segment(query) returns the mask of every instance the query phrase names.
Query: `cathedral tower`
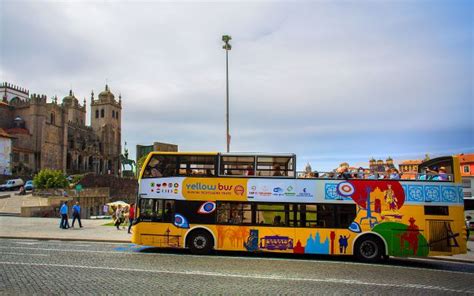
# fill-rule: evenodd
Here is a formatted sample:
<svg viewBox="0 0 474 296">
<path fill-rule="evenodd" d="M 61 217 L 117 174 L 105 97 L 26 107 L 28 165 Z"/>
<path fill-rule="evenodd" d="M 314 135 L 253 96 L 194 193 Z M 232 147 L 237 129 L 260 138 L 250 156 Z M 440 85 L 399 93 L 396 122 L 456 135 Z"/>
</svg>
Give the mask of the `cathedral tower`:
<svg viewBox="0 0 474 296">
<path fill-rule="evenodd" d="M 119 96 L 119 101 L 115 100 L 115 97 L 106 84 L 105 90 L 100 93 L 97 100 L 94 97 L 94 93 L 91 94 L 91 125 L 94 131 L 99 137 L 102 144 L 100 148 L 101 154 L 104 156 L 100 160 L 98 168 L 100 173 L 118 174 L 120 166 L 121 140 L 121 113 L 122 109 L 121 104 L 121 96 Z"/>
</svg>

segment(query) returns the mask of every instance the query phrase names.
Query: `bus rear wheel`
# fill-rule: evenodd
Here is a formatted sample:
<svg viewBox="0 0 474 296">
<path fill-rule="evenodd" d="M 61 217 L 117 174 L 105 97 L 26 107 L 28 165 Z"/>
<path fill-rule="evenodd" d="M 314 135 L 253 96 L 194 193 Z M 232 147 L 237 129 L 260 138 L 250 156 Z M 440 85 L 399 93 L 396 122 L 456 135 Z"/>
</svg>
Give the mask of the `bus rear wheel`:
<svg viewBox="0 0 474 296">
<path fill-rule="evenodd" d="M 366 262 L 376 262 L 380 261 L 383 256 L 385 256 L 384 248 L 383 243 L 378 237 L 370 235 L 372 236 L 367 236 L 363 237 L 356 241 L 354 248 L 354 253 L 357 258 L 361 261 Z"/>
<path fill-rule="evenodd" d="M 187 243 L 188 247 L 191 251 L 191 253 L 195 254 L 200 255 L 210 254 L 212 250 L 213 246 L 213 241 L 212 237 L 209 233 L 209 232 L 202 230 L 197 230 L 190 233 L 187 239 Z"/>
</svg>

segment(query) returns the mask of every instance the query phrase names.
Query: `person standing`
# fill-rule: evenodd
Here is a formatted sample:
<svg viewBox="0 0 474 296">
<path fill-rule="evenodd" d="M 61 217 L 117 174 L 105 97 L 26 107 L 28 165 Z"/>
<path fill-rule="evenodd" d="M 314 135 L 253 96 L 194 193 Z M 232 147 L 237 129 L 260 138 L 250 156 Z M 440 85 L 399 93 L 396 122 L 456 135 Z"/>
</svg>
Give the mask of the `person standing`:
<svg viewBox="0 0 474 296">
<path fill-rule="evenodd" d="M 80 216 L 81 208 L 78 201 L 77 201 L 75 205 L 72 207 L 73 213 L 73 218 L 72 225 L 70 226 L 74 227 L 74 224 L 77 218 L 79 225 L 81 229 L 82 227 Z"/>
<path fill-rule="evenodd" d="M 129 235 L 131 233 L 131 229 L 135 215 L 135 205 L 133 202 L 131 205 L 130 203 L 129 214 L 129 224 L 128 231 Z"/>
<path fill-rule="evenodd" d="M 120 225 L 123 221 L 124 214 L 123 211 L 121 204 L 120 206 L 119 204 L 115 213 L 116 218 L 115 225 L 118 231 L 119 229 L 120 231 Z"/>
<path fill-rule="evenodd" d="M 60 228 L 64 229 L 68 229 L 69 228 L 68 217 L 68 201 L 64 201 L 64 202 L 60 209 L 61 219 Z"/>
</svg>

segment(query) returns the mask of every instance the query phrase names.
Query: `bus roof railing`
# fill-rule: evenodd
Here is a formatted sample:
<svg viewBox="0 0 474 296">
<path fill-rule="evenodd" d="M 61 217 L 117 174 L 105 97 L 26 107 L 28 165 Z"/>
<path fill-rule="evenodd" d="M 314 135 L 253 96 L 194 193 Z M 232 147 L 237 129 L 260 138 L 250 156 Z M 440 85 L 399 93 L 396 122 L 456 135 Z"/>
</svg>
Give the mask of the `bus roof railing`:
<svg viewBox="0 0 474 296">
<path fill-rule="evenodd" d="M 339 173 L 333 171 L 327 172 L 321 172 L 315 171 L 313 172 L 297 171 L 297 179 L 309 179 L 313 178 L 318 179 L 340 179 L 379 180 L 403 180 L 436 181 L 444 181 L 451 182 L 455 179 L 453 174 L 443 174 L 421 173 L 411 173 L 401 174 L 397 177 L 392 177 L 383 172 L 376 172 L 366 173 L 368 172 L 361 173 L 357 172 Z M 409 177 L 403 178 L 403 174 Z"/>
</svg>

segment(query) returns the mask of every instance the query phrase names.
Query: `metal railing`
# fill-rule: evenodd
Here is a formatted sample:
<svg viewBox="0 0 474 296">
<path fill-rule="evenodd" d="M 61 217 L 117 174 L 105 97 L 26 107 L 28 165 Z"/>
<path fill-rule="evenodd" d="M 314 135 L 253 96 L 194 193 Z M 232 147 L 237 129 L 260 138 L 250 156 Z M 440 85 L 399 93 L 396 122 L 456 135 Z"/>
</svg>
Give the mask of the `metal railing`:
<svg viewBox="0 0 474 296">
<path fill-rule="evenodd" d="M 341 173 L 333 172 L 308 172 L 301 171 L 297 172 L 297 179 L 313 179 L 311 178 L 320 179 L 356 179 L 363 180 L 361 179 L 372 180 L 409 180 L 432 181 L 454 181 L 454 174 L 443 174 L 421 173 L 409 173 L 405 174 L 401 173 L 396 176 L 391 176 L 390 174 L 379 172 L 368 173 L 354 172 Z M 402 176 L 404 175 L 409 176 L 408 178 Z"/>
</svg>

